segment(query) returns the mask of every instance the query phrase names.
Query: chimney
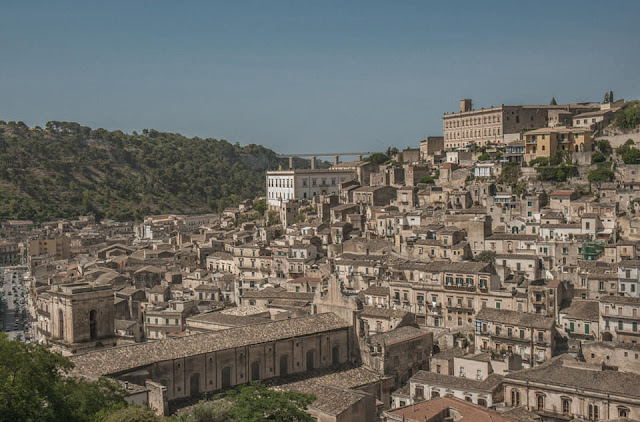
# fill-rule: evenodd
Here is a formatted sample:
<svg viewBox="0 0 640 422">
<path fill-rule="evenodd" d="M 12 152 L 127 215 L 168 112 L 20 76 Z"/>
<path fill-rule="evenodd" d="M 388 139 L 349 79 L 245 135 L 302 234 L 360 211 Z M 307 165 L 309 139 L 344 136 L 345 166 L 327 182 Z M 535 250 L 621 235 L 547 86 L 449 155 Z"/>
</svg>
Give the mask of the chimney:
<svg viewBox="0 0 640 422">
<path fill-rule="evenodd" d="M 461 100 L 460 101 L 460 112 L 467 112 L 472 110 L 472 100 L 470 99 L 463 99 Z"/>
</svg>

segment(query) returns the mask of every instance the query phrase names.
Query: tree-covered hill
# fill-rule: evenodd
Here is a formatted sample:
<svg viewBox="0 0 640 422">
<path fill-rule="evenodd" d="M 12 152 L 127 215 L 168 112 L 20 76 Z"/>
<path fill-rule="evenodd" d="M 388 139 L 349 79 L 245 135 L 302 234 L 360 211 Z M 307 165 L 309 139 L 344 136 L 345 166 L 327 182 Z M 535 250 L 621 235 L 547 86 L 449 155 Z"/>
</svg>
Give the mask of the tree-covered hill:
<svg viewBox="0 0 640 422">
<path fill-rule="evenodd" d="M 104 218 L 122 220 L 139 219 L 146 214 L 174 212 L 216 212 L 243 199 L 265 194 L 264 172 L 286 162 L 277 158 L 274 151 L 258 145 L 241 146 L 223 140 L 188 138 L 179 134 L 145 130 L 140 134 L 126 134 L 120 131 L 94 130 L 72 122 L 48 122 L 45 128 L 30 128 L 21 122 L 0 122 L 0 220 L 13 219 L 33 219 L 37 221 L 91 214 Z"/>
</svg>

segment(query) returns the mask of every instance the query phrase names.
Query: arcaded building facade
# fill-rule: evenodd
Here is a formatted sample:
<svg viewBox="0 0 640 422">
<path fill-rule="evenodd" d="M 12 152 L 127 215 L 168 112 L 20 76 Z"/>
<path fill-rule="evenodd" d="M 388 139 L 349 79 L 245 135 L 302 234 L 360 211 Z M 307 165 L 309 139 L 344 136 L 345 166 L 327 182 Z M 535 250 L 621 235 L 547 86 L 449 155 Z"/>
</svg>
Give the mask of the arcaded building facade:
<svg viewBox="0 0 640 422">
<path fill-rule="evenodd" d="M 89 353 L 73 357 L 76 373 L 85 375 L 109 376 L 143 386 L 148 380 L 158 383 L 166 387 L 166 400 L 197 396 L 202 393 L 216 391 L 253 381 L 266 379 L 328 367 L 348 362 L 350 354 L 349 348 L 351 332 L 350 325 L 333 313 L 328 313 L 247 326 L 148 343 L 142 343 Z"/>
</svg>

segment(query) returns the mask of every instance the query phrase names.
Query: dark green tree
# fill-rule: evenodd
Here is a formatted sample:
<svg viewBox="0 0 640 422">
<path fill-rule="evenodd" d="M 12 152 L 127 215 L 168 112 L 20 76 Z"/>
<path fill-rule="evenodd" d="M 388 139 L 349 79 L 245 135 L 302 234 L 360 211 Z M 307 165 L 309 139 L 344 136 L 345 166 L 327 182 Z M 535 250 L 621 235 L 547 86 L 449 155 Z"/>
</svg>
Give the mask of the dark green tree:
<svg viewBox="0 0 640 422">
<path fill-rule="evenodd" d="M 609 93 L 609 102 L 613 103 L 614 101 L 614 94 L 612 90 Z"/>
<path fill-rule="evenodd" d="M 598 183 L 610 181 L 614 179 L 615 175 L 613 171 L 605 167 L 599 167 L 589 171 L 588 176 L 588 181 L 591 183 Z"/>
<path fill-rule="evenodd" d="M 267 209 L 267 205 L 265 200 L 261 199 L 261 200 L 256 201 L 253 206 L 253 209 L 258 212 L 261 216 L 265 213 Z"/>
<path fill-rule="evenodd" d="M 120 386 L 113 381 L 103 378 L 96 382 L 91 382 L 67 375 L 73 366 L 69 359 L 57 353 L 51 352 L 43 345 L 27 344 L 16 340 L 10 341 L 5 333 L 0 333 L 0 420 L 17 421 L 93 421 L 99 413 L 115 406 L 125 406 L 125 393 Z"/>
<path fill-rule="evenodd" d="M 557 105 L 557 103 L 555 97 L 552 97 L 550 104 L 551 105 L 555 105 L 553 106 Z"/>
<path fill-rule="evenodd" d="M 606 161 L 606 159 L 602 153 L 598 152 L 594 152 L 591 157 L 591 163 L 594 164 L 601 163 L 605 161 Z"/>
<path fill-rule="evenodd" d="M 364 159 L 364 161 L 369 161 L 373 163 L 373 164 L 377 164 L 379 165 L 384 163 L 388 161 L 390 158 L 389 156 L 383 153 L 374 153 Z"/>
<path fill-rule="evenodd" d="M 169 422 L 173 419 L 166 417 L 160 417 L 156 415 L 154 410 L 137 406 L 128 406 L 108 411 L 106 416 L 99 416 L 97 420 L 101 422 Z M 218 422 L 213 420 L 210 422 Z"/>
<path fill-rule="evenodd" d="M 474 261 L 479 262 L 491 263 L 495 263 L 496 252 L 492 251 L 482 251 L 475 256 Z"/>
<path fill-rule="evenodd" d="M 640 162 L 640 150 L 637 149 L 632 147 L 629 147 L 622 155 L 622 159 L 625 164 L 639 164 Z"/>
<path fill-rule="evenodd" d="M 229 410 L 230 412 L 230 403 L 225 399 L 219 399 L 215 400 L 203 400 L 193 406 L 190 410 L 175 417 L 176 422 L 226 422 L 230 420 Z"/>
<path fill-rule="evenodd" d="M 605 92 L 604 96 L 603 103 L 605 103 L 605 104 L 610 102 L 609 97 L 609 93 L 607 92 Z"/>
<path fill-rule="evenodd" d="M 231 402 L 229 415 L 234 422 L 261 422 L 265 420 L 287 422 L 310 422 L 314 420 L 306 411 L 308 407 L 316 398 L 311 395 L 297 392 L 279 391 L 272 390 L 260 383 L 251 383 L 229 391 L 225 398 Z"/>
<path fill-rule="evenodd" d="M 611 153 L 612 152 L 612 148 L 609 140 L 605 139 L 601 139 L 601 140 L 596 141 L 596 145 L 599 151 L 603 154 L 607 155 Z"/>
</svg>

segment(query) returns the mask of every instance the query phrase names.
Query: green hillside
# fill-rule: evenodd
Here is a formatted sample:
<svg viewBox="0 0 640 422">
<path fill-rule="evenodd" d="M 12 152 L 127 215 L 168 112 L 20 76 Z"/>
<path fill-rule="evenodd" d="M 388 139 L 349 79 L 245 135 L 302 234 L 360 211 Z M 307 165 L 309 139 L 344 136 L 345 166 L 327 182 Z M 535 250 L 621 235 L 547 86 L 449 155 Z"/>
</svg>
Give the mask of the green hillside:
<svg viewBox="0 0 640 422">
<path fill-rule="evenodd" d="M 30 128 L 21 122 L 0 122 L 0 220 L 13 219 L 33 219 L 37 221 L 91 214 L 101 218 L 121 220 L 139 219 L 147 214 L 174 212 L 192 213 L 199 212 L 216 212 L 243 199 L 265 194 L 264 172 L 286 162 L 278 159 L 274 151 L 258 145 L 239 146 L 223 140 L 190 138 L 178 134 L 144 130 L 142 134 L 129 135 L 119 131 L 95 130 L 70 122 L 48 122 L 45 128 Z"/>
</svg>

